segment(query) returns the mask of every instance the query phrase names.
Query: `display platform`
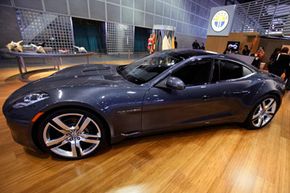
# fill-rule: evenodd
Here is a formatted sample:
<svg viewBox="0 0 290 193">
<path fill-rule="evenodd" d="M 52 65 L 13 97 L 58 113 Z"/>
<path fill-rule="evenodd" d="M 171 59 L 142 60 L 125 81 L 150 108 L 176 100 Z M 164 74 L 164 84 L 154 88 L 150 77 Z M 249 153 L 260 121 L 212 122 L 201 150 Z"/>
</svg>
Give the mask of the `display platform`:
<svg viewBox="0 0 290 193">
<path fill-rule="evenodd" d="M 26 82 L 30 81 L 28 79 L 29 75 L 38 72 L 40 72 L 52 70 L 60 70 L 60 66 L 63 64 L 62 59 L 64 57 L 86 57 L 86 61 L 88 65 L 89 63 L 89 57 L 94 55 L 96 53 L 92 52 L 83 53 L 79 53 L 73 54 L 75 53 L 54 53 L 56 52 L 48 53 L 36 53 L 32 51 L 22 52 L 12 52 L 8 51 L 5 49 L 1 50 L 0 49 L 0 54 L 3 54 L 16 57 L 17 58 L 17 62 L 20 75 L 20 80 Z M 24 59 L 26 58 L 44 58 L 45 60 L 50 59 L 54 60 L 54 63 L 52 68 L 39 69 L 31 71 L 27 71 L 27 65 Z"/>
</svg>

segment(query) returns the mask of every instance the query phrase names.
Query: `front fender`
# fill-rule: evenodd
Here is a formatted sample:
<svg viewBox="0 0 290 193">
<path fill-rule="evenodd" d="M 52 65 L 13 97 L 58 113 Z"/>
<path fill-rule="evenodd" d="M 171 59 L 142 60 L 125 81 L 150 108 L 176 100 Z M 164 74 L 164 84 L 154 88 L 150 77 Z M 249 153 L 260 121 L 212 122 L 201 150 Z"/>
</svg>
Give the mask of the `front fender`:
<svg viewBox="0 0 290 193">
<path fill-rule="evenodd" d="M 44 113 L 37 119 L 40 119 L 44 117 L 47 114 L 57 109 L 70 108 L 78 108 L 82 109 L 87 110 L 97 115 L 101 120 L 105 121 L 105 124 L 109 127 L 111 136 L 114 136 L 114 132 L 112 124 L 105 118 L 105 114 L 100 110 L 102 108 L 92 106 L 89 104 L 77 101 L 64 101 L 60 102 L 57 102 L 45 107 L 39 111 Z"/>
</svg>

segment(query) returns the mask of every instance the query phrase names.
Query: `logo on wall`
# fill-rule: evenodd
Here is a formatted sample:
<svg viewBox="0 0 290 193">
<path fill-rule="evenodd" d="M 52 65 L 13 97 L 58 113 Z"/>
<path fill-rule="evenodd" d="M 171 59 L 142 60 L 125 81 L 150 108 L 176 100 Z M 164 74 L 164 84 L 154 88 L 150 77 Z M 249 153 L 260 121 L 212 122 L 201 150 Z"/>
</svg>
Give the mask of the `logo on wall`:
<svg viewBox="0 0 290 193">
<path fill-rule="evenodd" d="M 229 16 L 227 12 L 223 10 L 221 10 L 217 12 L 213 17 L 211 23 L 212 29 L 217 32 L 219 32 L 225 29 L 227 26 L 229 20 Z"/>
</svg>

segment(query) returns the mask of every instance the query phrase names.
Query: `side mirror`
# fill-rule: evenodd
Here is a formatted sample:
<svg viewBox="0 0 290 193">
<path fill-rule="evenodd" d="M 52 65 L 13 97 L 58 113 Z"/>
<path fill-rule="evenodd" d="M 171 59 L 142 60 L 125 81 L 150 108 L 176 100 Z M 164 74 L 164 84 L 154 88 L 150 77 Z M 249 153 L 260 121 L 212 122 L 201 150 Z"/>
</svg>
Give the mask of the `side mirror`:
<svg viewBox="0 0 290 193">
<path fill-rule="evenodd" d="M 183 81 L 180 79 L 176 77 L 169 77 L 166 81 L 166 86 L 169 88 L 177 90 L 181 90 L 185 89 L 185 85 Z"/>
</svg>

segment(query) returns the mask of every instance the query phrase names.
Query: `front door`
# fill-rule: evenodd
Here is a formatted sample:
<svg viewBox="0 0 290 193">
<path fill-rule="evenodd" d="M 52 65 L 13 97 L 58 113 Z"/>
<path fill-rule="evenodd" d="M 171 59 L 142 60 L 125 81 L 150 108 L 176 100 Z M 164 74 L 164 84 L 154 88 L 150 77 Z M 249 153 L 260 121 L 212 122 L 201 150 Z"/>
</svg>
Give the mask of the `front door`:
<svg viewBox="0 0 290 193">
<path fill-rule="evenodd" d="M 209 84 L 213 68 L 212 59 L 203 59 L 198 61 L 193 61 L 186 64 L 172 73 L 171 76 L 178 77 L 184 82 L 186 86 L 184 90 L 164 89 L 156 87 L 152 87 L 145 96 L 144 100 L 142 118 L 142 127 L 144 131 L 153 130 L 168 129 L 172 128 L 176 129 L 188 127 L 195 125 L 202 125 L 221 111 L 221 108 L 216 108 L 216 105 L 220 103 L 221 98 L 218 96 L 211 96 L 212 93 L 215 93 L 215 87 Z"/>
</svg>

